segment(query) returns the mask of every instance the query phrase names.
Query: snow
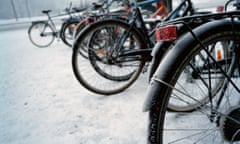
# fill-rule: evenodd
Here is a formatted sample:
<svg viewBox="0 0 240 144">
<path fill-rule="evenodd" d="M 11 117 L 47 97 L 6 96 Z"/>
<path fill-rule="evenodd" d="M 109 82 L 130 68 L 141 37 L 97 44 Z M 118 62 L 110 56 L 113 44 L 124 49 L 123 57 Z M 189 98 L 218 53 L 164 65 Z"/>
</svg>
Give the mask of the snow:
<svg viewBox="0 0 240 144">
<path fill-rule="evenodd" d="M 80 85 L 74 76 L 71 65 L 71 56 L 72 52 L 70 48 L 66 46 L 60 41 L 55 41 L 49 48 L 38 48 L 31 44 L 27 35 L 27 28 L 9 31 L 0 31 L 0 38 L 1 45 L 0 56 L 0 78 L 1 76 L 0 88 L 0 144 L 66 144 L 64 143 L 75 144 L 138 144 L 145 143 L 147 124 L 147 113 L 142 113 L 142 108 L 147 86 L 147 74 L 142 74 L 135 84 L 126 91 L 116 95 L 110 96 L 104 96 L 91 93 Z"/>
<path fill-rule="evenodd" d="M 133 86 L 119 94 L 111 96 L 104 96 L 95 94 L 90 92 L 81 86 L 74 76 L 71 65 L 71 58 L 72 52 L 70 48 L 65 45 L 60 41 L 55 41 L 49 48 L 36 48 L 29 40 L 27 34 L 27 28 L 23 29 L 16 29 L 8 31 L 0 31 L 0 76 L 1 80 L 0 85 L 0 144 L 94 144 L 141 144 L 146 143 L 148 114 L 142 112 L 142 108 L 146 94 L 147 84 L 147 74 L 142 74 Z M 11 26 L 4 25 L 4 28 L 11 28 Z"/>
</svg>

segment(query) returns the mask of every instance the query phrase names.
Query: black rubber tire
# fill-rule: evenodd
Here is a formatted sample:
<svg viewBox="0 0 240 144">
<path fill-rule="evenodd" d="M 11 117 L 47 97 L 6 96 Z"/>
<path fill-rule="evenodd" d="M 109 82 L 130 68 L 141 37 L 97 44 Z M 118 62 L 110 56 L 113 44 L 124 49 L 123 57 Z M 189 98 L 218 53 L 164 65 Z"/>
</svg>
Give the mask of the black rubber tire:
<svg viewBox="0 0 240 144">
<path fill-rule="evenodd" d="M 75 30 L 74 31 L 74 39 L 76 39 L 79 34 L 80 36 L 81 31 L 83 31 L 88 25 L 85 20 L 82 20 L 82 21 L 78 23 Z M 84 58 L 88 59 L 88 49 L 84 47 L 81 47 L 83 48 L 79 50 L 79 54 L 81 54 Z M 88 45 L 88 43 L 84 44 L 87 45 Z"/>
<path fill-rule="evenodd" d="M 63 24 L 61 29 L 60 32 L 60 36 L 63 42 L 68 46 L 72 48 L 73 43 L 74 39 L 74 32 L 76 25 L 80 22 L 78 21 L 69 21 Z M 71 27 L 70 31 L 69 28 L 69 27 Z"/>
</svg>

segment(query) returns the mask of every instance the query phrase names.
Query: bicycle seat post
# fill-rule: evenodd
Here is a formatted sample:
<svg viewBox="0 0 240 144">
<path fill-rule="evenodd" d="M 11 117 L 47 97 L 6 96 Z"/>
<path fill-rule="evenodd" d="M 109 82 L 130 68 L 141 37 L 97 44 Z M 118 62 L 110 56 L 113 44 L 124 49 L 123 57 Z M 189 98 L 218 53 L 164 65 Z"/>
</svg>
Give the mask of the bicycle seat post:
<svg viewBox="0 0 240 144">
<path fill-rule="evenodd" d="M 48 17 L 48 19 L 50 19 L 50 15 L 48 14 L 52 11 L 50 10 L 43 10 L 42 13 L 47 15 Z"/>
</svg>

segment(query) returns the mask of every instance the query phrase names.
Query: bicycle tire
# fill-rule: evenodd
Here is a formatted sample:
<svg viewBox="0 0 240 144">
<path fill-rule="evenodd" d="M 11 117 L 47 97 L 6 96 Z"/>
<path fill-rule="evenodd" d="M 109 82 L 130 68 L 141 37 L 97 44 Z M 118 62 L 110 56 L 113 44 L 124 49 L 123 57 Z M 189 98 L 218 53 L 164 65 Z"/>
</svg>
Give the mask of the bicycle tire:
<svg viewBox="0 0 240 144">
<path fill-rule="evenodd" d="M 82 20 L 82 21 L 78 23 L 74 32 L 74 37 L 76 40 L 77 36 L 77 35 L 81 35 L 81 31 L 83 31 L 88 25 L 85 20 Z M 81 51 L 80 49 L 79 52 L 84 58 L 88 59 L 88 52 L 87 48 L 82 47 Z M 88 45 L 88 43 L 85 44 Z"/>
<path fill-rule="evenodd" d="M 129 25 L 123 21 L 117 20 L 111 19 L 113 20 L 107 20 L 99 21 L 91 25 L 83 30 L 78 36 L 74 45 L 73 53 L 72 58 L 72 65 L 74 73 L 79 82 L 86 88 L 91 91 L 98 94 L 107 95 L 111 95 L 119 93 L 123 91 L 129 87 L 138 77 L 145 63 L 144 61 L 140 61 L 138 60 L 135 67 L 130 67 L 131 73 L 130 71 L 131 78 L 127 78 L 127 80 L 118 81 L 104 77 L 100 72 L 95 69 L 97 68 L 93 66 L 91 61 L 86 61 L 85 66 L 87 65 L 88 67 L 88 72 L 85 72 L 84 71 L 84 66 L 80 66 L 84 59 L 79 60 L 81 63 L 77 60 L 81 58 L 81 56 L 79 53 L 79 49 L 81 52 L 81 44 L 85 43 L 87 40 L 88 46 L 90 46 L 89 41 L 89 37 L 92 37 L 92 34 L 97 30 L 107 26 L 108 25 L 115 25 L 120 26 L 128 30 L 129 26 Z M 145 48 L 145 44 L 143 41 L 141 36 L 136 29 L 132 30 L 133 35 L 136 39 L 136 42 L 139 49 Z M 110 65 L 102 63 L 104 68 L 108 68 L 112 66 L 114 66 L 114 68 L 119 68 L 116 70 L 118 75 L 120 73 L 124 76 L 129 75 L 129 70 L 125 67 L 118 67 L 115 65 Z M 98 81 L 99 85 L 93 85 L 97 83 Z M 88 48 L 88 52 L 91 49 L 93 48 Z M 90 67 L 91 68 L 91 72 L 89 72 L 89 71 Z M 94 77 L 94 80 L 89 80 Z M 100 78 L 96 81 L 95 78 Z M 88 75 L 93 74 L 90 76 Z M 83 45 L 86 46 L 86 44 Z"/>
<path fill-rule="evenodd" d="M 74 20 L 70 21 L 68 21 L 63 24 L 61 29 L 60 32 L 60 36 L 62 40 L 67 46 L 72 47 L 74 39 L 74 34 L 75 28 L 79 22 L 80 21 Z"/>
<path fill-rule="evenodd" d="M 29 27 L 28 32 L 28 36 L 31 42 L 36 46 L 40 48 L 45 48 L 51 45 L 55 39 L 56 35 L 56 34 L 53 29 L 47 22 L 43 21 L 38 21 L 40 22 L 35 22 Z M 42 34 L 42 32 L 43 28 L 45 33 L 46 31 L 46 34 Z"/>
<path fill-rule="evenodd" d="M 177 112 L 168 112 L 168 106 L 173 94 L 177 94 L 182 96 L 180 92 L 183 92 L 189 96 L 193 96 L 195 98 L 197 92 L 191 93 L 187 89 L 187 85 L 183 88 L 177 87 L 180 81 L 186 67 L 195 57 L 200 52 L 202 52 L 202 48 L 196 40 L 193 40 L 192 34 L 187 34 L 178 42 L 174 48 L 169 51 L 157 70 L 155 76 L 155 80 L 151 82 L 149 95 L 152 99 L 151 104 L 153 105 L 148 105 L 149 113 L 149 122 L 148 143 L 161 144 L 174 142 L 175 143 L 187 143 L 191 144 L 196 143 L 200 144 L 211 143 L 216 143 L 221 144 L 230 143 L 228 139 L 225 138 L 226 131 L 221 130 L 226 128 L 228 121 L 219 122 L 227 117 L 232 117 L 226 112 L 236 105 L 236 100 L 234 96 L 232 88 L 227 89 L 225 93 L 231 95 L 225 95 L 219 109 L 214 109 L 211 111 L 216 105 L 212 105 L 200 102 L 199 103 L 200 107 L 196 107 L 195 111 L 190 113 L 184 112 L 185 113 Z M 234 31 L 235 35 L 233 35 L 233 29 L 231 21 L 225 20 L 220 20 L 205 24 L 195 29 L 194 32 L 203 43 L 204 47 L 205 46 L 219 42 L 224 42 L 229 43 L 236 40 L 239 41 L 240 31 L 240 22 L 234 23 Z M 212 100 L 215 102 L 219 99 L 215 96 Z M 205 91 L 206 93 L 214 91 L 210 90 Z M 239 86 L 239 81 L 235 81 Z M 232 131 L 229 128 L 227 132 Z M 225 68 L 229 68 L 226 64 Z"/>
<path fill-rule="evenodd" d="M 85 19 L 84 19 L 78 23 L 75 29 L 74 34 L 75 39 L 79 33 L 88 25 Z"/>
</svg>

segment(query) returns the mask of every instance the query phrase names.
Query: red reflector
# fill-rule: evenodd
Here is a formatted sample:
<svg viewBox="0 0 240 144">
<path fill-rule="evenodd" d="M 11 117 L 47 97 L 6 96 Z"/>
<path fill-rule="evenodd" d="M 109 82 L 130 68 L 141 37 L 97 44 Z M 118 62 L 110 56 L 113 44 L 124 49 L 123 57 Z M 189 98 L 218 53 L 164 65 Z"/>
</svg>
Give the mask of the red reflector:
<svg viewBox="0 0 240 144">
<path fill-rule="evenodd" d="M 218 6 L 216 11 L 219 12 L 224 12 L 224 6 Z"/>
<path fill-rule="evenodd" d="M 88 18 L 85 19 L 85 21 L 87 24 L 91 24 L 92 23 L 92 19 L 88 17 Z"/>
<path fill-rule="evenodd" d="M 156 40 L 159 41 L 167 41 L 176 40 L 177 38 L 177 27 L 174 25 L 167 25 L 169 26 L 161 27 L 156 29 Z"/>
</svg>

